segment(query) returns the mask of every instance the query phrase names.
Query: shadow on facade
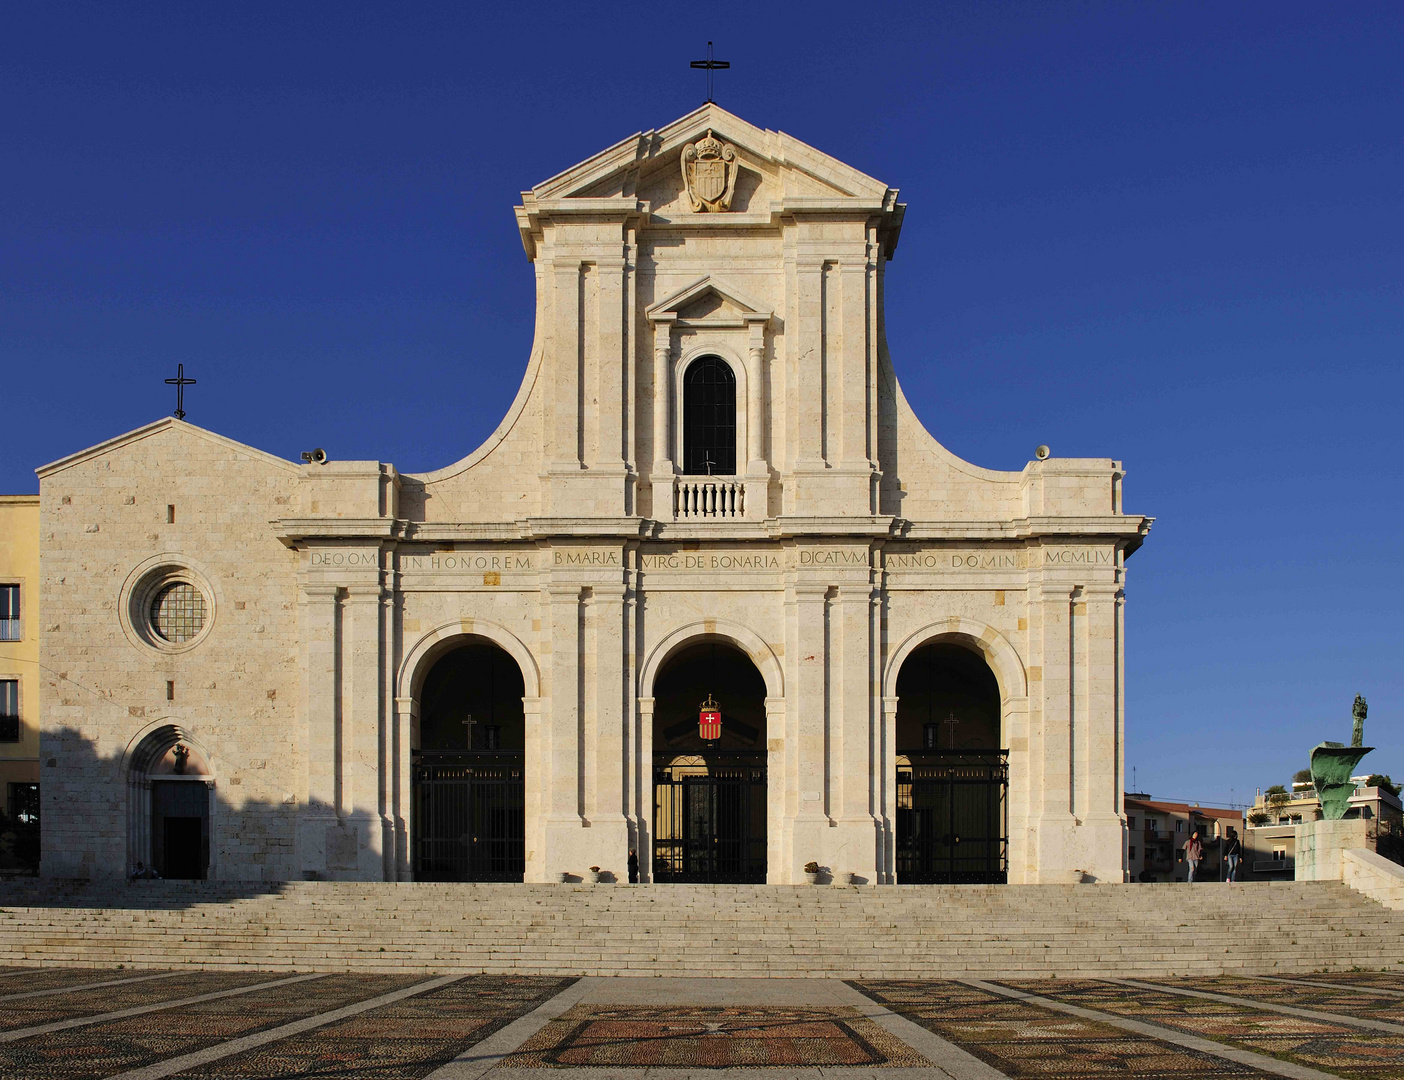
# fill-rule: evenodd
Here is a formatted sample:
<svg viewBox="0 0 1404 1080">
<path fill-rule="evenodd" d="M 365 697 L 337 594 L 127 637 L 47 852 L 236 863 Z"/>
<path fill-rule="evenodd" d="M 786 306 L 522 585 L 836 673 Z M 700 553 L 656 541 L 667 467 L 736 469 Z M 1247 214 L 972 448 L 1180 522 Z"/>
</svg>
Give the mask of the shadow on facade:
<svg viewBox="0 0 1404 1080">
<path fill-rule="evenodd" d="M 223 788 L 232 781 L 214 774 L 207 751 L 177 724 L 163 724 L 117 755 L 101 755 L 92 739 L 71 727 L 45 731 L 41 738 L 40 877 L 0 883 L 0 906 L 168 908 L 280 893 L 295 878 L 298 803 L 244 798 L 234 803 Z M 135 871 L 154 867 L 162 878 L 132 880 Z"/>
</svg>

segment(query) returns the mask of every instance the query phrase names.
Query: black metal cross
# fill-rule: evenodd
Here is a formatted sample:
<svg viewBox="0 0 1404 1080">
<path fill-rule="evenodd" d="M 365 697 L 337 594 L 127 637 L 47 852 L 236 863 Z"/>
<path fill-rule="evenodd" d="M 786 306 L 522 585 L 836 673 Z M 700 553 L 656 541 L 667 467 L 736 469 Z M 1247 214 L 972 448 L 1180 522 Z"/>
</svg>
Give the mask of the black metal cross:
<svg viewBox="0 0 1404 1080">
<path fill-rule="evenodd" d="M 175 385 L 177 389 L 177 407 L 173 415 L 179 419 L 184 419 L 186 414 L 183 408 L 183 391 L 185 386 L 196 384 L 196 380 L 184 378 L 182 362 L 178 366 L 178 374 L 176 378 L 164 380 L 166 384 Z"/>
<path fill-rule="evenodd" d="M 713 56 L 713 41 L 708 41 L 708 59 L 692 61 L 690 67 L 694 69 L 705 69 L 707 73 L 707 103 L 713 102 L 713 71 L 720 69 L 729 69 L 731 62 L 715 60 Z"/>
</svg>

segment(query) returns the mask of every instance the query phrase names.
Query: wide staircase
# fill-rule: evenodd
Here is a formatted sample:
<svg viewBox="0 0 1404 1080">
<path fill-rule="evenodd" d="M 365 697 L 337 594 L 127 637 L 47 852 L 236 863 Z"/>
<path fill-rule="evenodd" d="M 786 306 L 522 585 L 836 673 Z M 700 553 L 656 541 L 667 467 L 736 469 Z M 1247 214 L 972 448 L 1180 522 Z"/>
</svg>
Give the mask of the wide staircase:
<svg viewBox="0 0 1404 1080">
<path fill-rule="evenodd" d="M 1153 975 L 1227 973 L 1276 974 L 1357 968 L 1404 970 L 1404 913 L 1393 912 L 1336 881 L 1228 885 L 834 886 L 586 885 L 141 882 L 102 885 L 33 880 L 0 884 L 0 965 L 29 964 L 237 967 L 326 971 L 383 969 L 575 975 L 952 978 L 990 976 Z"/>
</svg>

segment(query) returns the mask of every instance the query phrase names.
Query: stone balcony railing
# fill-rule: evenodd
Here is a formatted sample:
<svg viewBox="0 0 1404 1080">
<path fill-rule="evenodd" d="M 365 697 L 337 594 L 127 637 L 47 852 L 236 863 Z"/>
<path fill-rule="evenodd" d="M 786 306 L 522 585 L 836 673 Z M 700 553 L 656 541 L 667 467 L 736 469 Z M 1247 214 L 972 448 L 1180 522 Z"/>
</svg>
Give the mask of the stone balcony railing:
<svg viewBox="0 0 1404 1080">
<path fill-rule="evenodd" d="M 745 482 L 737 477 L 683 475 L 675 477 L 673 497 L 673 516 L 675 521 L 739 520 L 746 518 L 746 501 Z"/>
</svg>

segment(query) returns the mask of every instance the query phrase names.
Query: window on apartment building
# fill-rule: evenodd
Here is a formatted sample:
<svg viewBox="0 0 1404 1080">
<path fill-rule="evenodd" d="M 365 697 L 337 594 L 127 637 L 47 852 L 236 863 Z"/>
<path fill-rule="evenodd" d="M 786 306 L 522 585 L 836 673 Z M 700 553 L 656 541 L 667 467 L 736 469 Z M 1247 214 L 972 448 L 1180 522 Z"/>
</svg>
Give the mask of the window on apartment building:
<svg viewBox="0 0 1404 1080">
<path fill-rule="evenodd" d="M 1286 857 L 1286 851 L 1285 847 L 1273 847 L 1272 857 L 1274 861 L 1285 861 Z"/>
<path fill-rule="evenodd" d="M 1184 827 L 1184 821 L 1177 821 L 1175 831 L 1178 833 L 1183 831 Z"/>
<path fill-rule="evenodd" d="M 2 584 L 0 588 L 0 641 L 17 641 L 21 639 L 20 609 L 20 587 L 16 584 Z"/>
<path fill-rule="evenodd" d="M 1136 859 L 1136 848 L 1133 844 L 1132 846 L 1128 846 L 1128 850 L 1127 855 L 1128 859 Z"/>
<path fill-rule="evenodd" d="M 1154 818 L 1148 818 L 1146 821 L 1146 829 L 1153 831 L 1159 831 L 1159 820 Z"/>
<path fill-rule="evenodd" d="M 7 811 L 11 819 L 26 824 L 38 823 L 39 818 L 40 805 L 39 800 L 39 785 L 28 783 L 8 783 Z"/>
<path fill-rule="evenodd" d="M 1136 827 L 1136 818 L 1133 814 L 1128 817 L 1128 828 L 1134 830 Z"/>
<path fill-rule="evenodd" d="M 0 680 L 0 742 L 18 742 L 20 738 L 19 713 L 19 681 L 14 679 Z"/>
</svg>

